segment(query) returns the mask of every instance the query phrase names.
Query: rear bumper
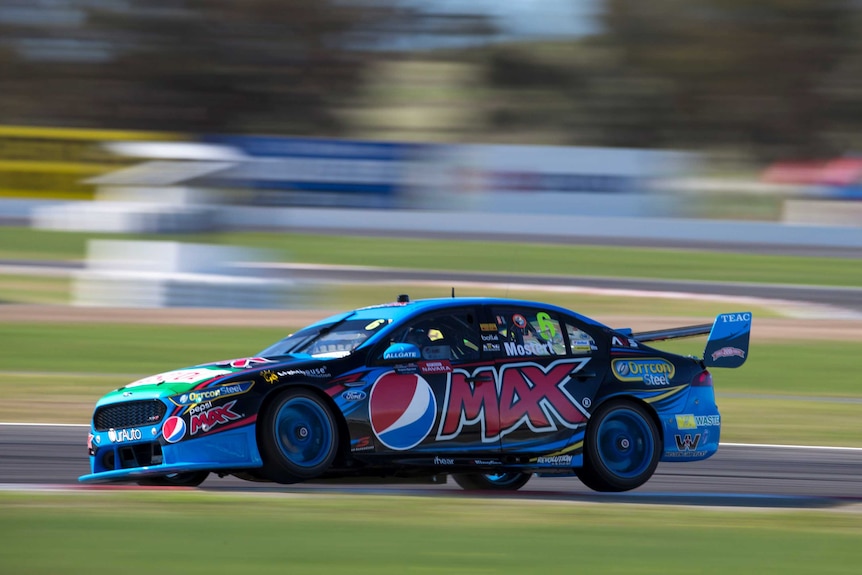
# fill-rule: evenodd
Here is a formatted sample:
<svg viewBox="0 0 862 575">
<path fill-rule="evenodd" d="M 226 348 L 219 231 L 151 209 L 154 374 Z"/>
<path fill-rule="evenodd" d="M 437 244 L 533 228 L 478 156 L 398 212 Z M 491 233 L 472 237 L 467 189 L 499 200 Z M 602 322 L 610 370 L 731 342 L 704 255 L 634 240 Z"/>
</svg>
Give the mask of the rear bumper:
<svg viewBox="0 0 862 575">
<path fill-rule="evenodd" d="M 721 427 L 721 417 L 715 402 L 713 387 L 691 387 L 685 406 L 679 411 L 672 413 L 663 412 L 659 414 L 663 429 L 664 444 L 661 461 L 666 462 L 693 461 L 707 459 L 718 451 Z"/>
</svg>

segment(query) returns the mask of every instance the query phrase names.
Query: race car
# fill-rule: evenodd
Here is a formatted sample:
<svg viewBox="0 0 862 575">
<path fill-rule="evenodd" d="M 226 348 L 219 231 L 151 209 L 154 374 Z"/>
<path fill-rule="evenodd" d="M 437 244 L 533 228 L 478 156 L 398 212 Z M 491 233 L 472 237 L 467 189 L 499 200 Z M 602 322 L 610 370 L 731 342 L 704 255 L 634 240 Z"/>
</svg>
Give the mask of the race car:
<svg viewBox="0 0 862 575">
<path fill-rule="evenodd" d="M 652 476 L 659 462 L 701 461 L 717 452 L 722 421 L 715 400 L 710 367 L 740 367 L 748 357 L 751 312 L 719 314 L 713 323 L 638 333 L 610 327 L 567 309 L 538 302 L 493 298 L 444 298 L 412 301 L 404 294 L 394 302 L 355 310 L 326 318 L 288 336 L 252 356 L 189 367 L 140 379 L 105 395 L 96 404 L 88 440 L 91 473 L 80 477 L 81 482 L 135 481 L 147 485 L 199 485 L 210 473 L 285 484 L 331 478 L 370 478 L 438 481 L 451 477 L 465 489 L 516 490 L 534 475 L 573 475 L 595 491 L 624 491 L 640 487 Z M 703 358 L 673 354 L 648 346 L 652 341 L 709 334 Z"/>
</svg>

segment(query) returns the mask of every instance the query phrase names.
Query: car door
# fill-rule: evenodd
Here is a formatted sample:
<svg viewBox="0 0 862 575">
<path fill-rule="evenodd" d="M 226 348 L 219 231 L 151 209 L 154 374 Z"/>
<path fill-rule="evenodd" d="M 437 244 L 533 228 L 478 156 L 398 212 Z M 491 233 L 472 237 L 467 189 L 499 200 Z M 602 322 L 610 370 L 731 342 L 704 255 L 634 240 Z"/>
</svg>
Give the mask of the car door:
<svg viewBox="0 0 862 575">
<path fill-rule="evenodd" d="M 369 418 L 373 433 L 379 443 L 390 450 L 450 454 L 499 454 L 499 438 L 488 439 L 487 428 L 496 426 L 496 421 L 487 424 L 484 402 L 495 398 L 493 358 L 485 359 L 480 337 L 478 307 L 460 307 L 443 311 L 429 312 L 413 319 L 393 333 L 391 342 L 413 344 L 420 350 L 421 358 L 392 366 L 375 383 L 369 396 Z"/>
<path fill-rule="evenodd" d="M 506 305 L 490 307 L 499 348 L 495 353 L 495 372 L 498 395 L 501 449 L 503 453 L 544 454 L 569 447 L 578 434 L 585 429 L 592 399 L 605 374 L 607 361 L 601 361 L 599 357 L 608 352 L 600 334 L 591 327 L 552 308 L 526 305 Z"/>
</svg>

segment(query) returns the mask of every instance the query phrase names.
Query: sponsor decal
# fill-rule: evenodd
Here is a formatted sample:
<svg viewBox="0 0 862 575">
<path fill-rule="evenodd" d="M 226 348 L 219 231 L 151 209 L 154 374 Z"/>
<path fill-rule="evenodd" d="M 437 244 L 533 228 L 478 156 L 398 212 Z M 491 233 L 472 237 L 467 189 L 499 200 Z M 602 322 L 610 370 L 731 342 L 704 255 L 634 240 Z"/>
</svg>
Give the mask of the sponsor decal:
<svg viewBox="0 0 862 575">
<path fill-rule="evenodd" d="M 499 344 L 495 343 L 487 343 L 483 344 L 483 351 L 490 352 L 499 352 L 500 348 Z"/>
<path fill-rule="evenodd" d="M 536 319 L 539 329 L 543 333 L 548 333 L 553 338 L 556 334 L 556 328 L 548 313 L 541 312 L 536 315 Z"/>
<path fill-rule="evenodd" d="M 208 401 L 198 404 L 194 404 L 188 408 L 187 413 L 193 415 L 199 413 L 208 409 L 212 408 L 212 401 Z"/>
<path fill-rule="evenodd" d="M 205 433 L 217 426 L 233 421 L 239 420 L 242 417 L 231 409 L 237 404 L 235 399 L 223 405 L 212 407 L 208 409 L 192 415 L 190 422 L 190 435 L 194 435 L 201 431 Z"/>
<path fill-rule="evenodd" d="M 489 367 L 481 367 L 472 372 L 456 369 L 448 378 L 445 403 L 436 438 L 443 441 L 457 438 L 465 425 L 479 424 L 481 428 L 481 442 L 486 443 L 496 442 L 506 435 L 522 427 L 527 427 L 537 433 L 553 432 L 562 427 L 575 429 L 586 423 L 587 415 L 565 388 L 572 375 L 580 370 L 589 362 L 589 357 L 575 360 L 559 360 L 545 367 L 531 362 L 511 364 L 502 367 L 499 372 Z M 494 377 L 496 385 L 475 385 L 471 383 L 483 373 Z"/>
<path fill-rule="evenodd" d="M 512 318 L 514 325 L 522 329 L 526 328 L 527 324 L 527 320 L 523 315 L 519 314 L 515 314 Z"/>
<path fill-rule="evenodd" d="M 279 380 L 279 376 L 270 370 L 263 370 L 260 374 L 266 383 L 271 385 L 275 383 Z"/>
<path fill-rule="evenodd" d="M 217 365 L 228 365 L 233 368 L 246 369 L 260 363 L 272 363 L 272 361 L 268 359 L 259 357 L 249 357 L 245 358 L 238 358 L 217 363 Z"/>
<path fill-rule="evenodd" d="M 689 458 L 704 457 L 708 454 L 706 450 L 700 450 L 698 451 L 667 451 L 664 453 L 665 457 L 674 458 Z"/>
<path fill-rule="evenodd" d="M 573 352 L 582 351 L 588 352 L 597 348 L 591 341 L 587 340 L 576 340 L 571 342 L 571 348 Z"/>
<path fill-rule="evenodd" d="M 398 364 L 393 367 L 396 373 L 403 374 L 417 373 L 419 369 L 418 364 L 414 363 L 407 363 L 405 364 Z"/>
<path fill-rule="evenodd" d="M 168 398 L 176 405 L 183 407 L 190 405 L 246 393 L 253 387 L 254 382 L 237 382 L 239 383 L 226 384 L 210 388 L 201 389 Z"/>
<path fill-rule="evenodd" d="M 88 432 L 87 444 L 88 454 L 92 456 L 93 455 L 95 454 L 94 445 L 93 447 L 94 434 L 90 432 L 89 434 Z"/>
<path fill-rule="evenodd" d="M 616 359 L 612 361 L 612 370 L 616 378 L 621 381 L 641 381 L 647 385 L 668 385 L 675 374 L 675 369 L 674 365 L 664 359 L 656 358 L 646 358 L 642 359 Z"/>
<path fill-rule="evenodd" d="M 374 434 L 383 445 L 394 450 L 407 450 L 421 443 L 430 433 L 434 425 L 437 408 L 436 399 L 428 382 L 419 374 L 399 374 L 392 371 L 384 374 L 373 384 L 370 394 L 369 405 L 369 417 Z"/>
<path fill-rule="evenodd" d="M 342 393 L 341 396 L 345 401 L 360 401 L 364 400 L 367 396 L 366 392 L 359 390 L 349 390 Z"/>
<path fill-rule="evenodd" d="M 572 455 L 554 455 L 552 456 L 541 456 L 536 459 L 536 464 L 545 464 L 559 466 L 570 466 L 572 462 Z"/>
<path fill-rule="evenodd" d="M 331 376 L 327 367 L 317 367 L 319 368 L 303 369 L 294 369 L 283 371 L 279 371 L 275 374 L 279 377 L 298 376 L 317 378 L 330 378 Z"/>
<path fill-rule="evenodd" d="M 396 352 L 391 352 L 386 354 L 384 358 L 388 360 L 393 359 L 416 359 L 416 353 L 412 351 L 398 351 Z"/>
<path fill-rule="evenodd" d="M 741 358 L 745 358 L 745 352 L 739 348 L 733 347 L 724 347 L 718 350 L 717 350 L 711 354 L 712 360 L 714 361 L 720 358 L 727 357 L 737 356 Z"/>
<path fill-rule="evenodd" d="M 629 338 L 622 338 L 618 336 L 614 335 L 611 342 L 613 347 L 621 348 L 624 347 L 633 348 L 637 348 L 638 346 L 637 342 L 633 339 Z"/>
<path fill-rule="evenodd" d="M 719 317 L 722 323 L 746 322 L 751 320 L 751 313 L 738 313 L 736 314 L 720 314 Z"/>
<path fill-rule="evenodd" d="M 695 420 L 696 424 L 700 427 L 711 426 L 721 426 L 720 415 L 708 415 L 706 416 L 695 416 Z"/>
<path fill-rule="evenodd" d="M 677 448 L 681 451 L 695 451 L 701 438 L 701 434 L 686 434 L 682 436 L 677 433 L 674 437 Z"/>
<path fill-rule="evenodd" d="M 480 323 L 480 327 L 481 331 L 486 332 L 496 332 L 497 328 L 496 324 L 492 323 Z"/>
<path fill-rule="evenodd" d="M 445 458 L 435 457 L 433 461 L 434 465 L 454 465 L 454 459 L 450 458 Z"/>
<path fill-rule="evenodd" d="M 132 441 L 138 441 L 142 439 L 142 434 L 140 429 L 122 429 L 116 430 L 112 428 L 107 431 L 109 440 L 113 443 L 120 443 Z"/>
<path fill-rule="evenodd" d="M 233 371 L 228 369 L 213 369 L 202 368 L 198 369 L 187 369 L 177 370 L 143 378 L 127 385 L 126 388 L 135 386 L 168 383 L 187 383 L 192 384 L 201 382 L 222 375 L 233 373 Z"/>
<path fill-rule="evenodd" d="M 503 464 L 500 460 L 488 459 L 477 459 L 473 460 L 474 465 L 485 466 L 498 466 Z"/>
<path fill-rule="evenodd" d="M 555 355 L 552 342 L 549 341 L 543 344 L 536 342 L 528 342 L 523 345 L 510 342 L 504 342 L 505 351 L 508 356 L 512 356 L 519 357 L 533 355 Z"/>
<path fill-rule="evenodd" d="M 720 426 L 720 415 L 703 415 L 681 414 L 683 415 L 675 415 L 677 428 L 681 430 L 690 429 L 696 429 L 699 427 Z"/>
<path fill-rule="evenodd" d="M 180 440 L 185 436 L 186 430 L 186 425 L 183 419 L 177 416 L 171 416 L 164 422 L 162 429 L 162 434 L 165 440 L 169 443 L 174 443 Z"/>
<path fill-rule="evenodd" d="M 689 414 L 689 415 L 675 415 L 677 428 L 681 430 L 688 429 L 696 429 L 697 425 L 694 419 L 694 416 Z"/>
<path fill-rule="evenodd" d="M 499 341 L 499 334 L 495 333 L 493 334 L 483 334 L 482 333 L 481 338 L 483 342 L 495 342 Z"/>
<path fill-rule="evenodd" d="M 423 374 L 429 374 L 450 373 L 452 369 L 451 363 L 447 360 L 441 360 L 437 361 L 420 361 L 418 364 L 419 371 Z"/>
<path fill-rule="evenodd" d="M 370 436 L 364 436 L 352 441 L 351 450 L 355 452 L 356 451 L 363 451 L 372 450 L 373 446 Z"/>
</svg>

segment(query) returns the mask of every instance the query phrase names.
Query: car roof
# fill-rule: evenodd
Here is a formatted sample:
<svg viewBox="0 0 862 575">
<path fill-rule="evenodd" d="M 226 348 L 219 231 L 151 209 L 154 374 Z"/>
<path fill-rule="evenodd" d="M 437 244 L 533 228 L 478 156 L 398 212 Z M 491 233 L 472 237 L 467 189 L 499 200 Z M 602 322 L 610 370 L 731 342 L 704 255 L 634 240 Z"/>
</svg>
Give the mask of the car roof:
<svg viewBox="0 0 862 575">
<path fill-rule="evenodd" d="M 584 323 L 602 327 L 607 327 L 597 321 L 562 307 L 540 302 L 505 298 L 477 297 L 459 297 L 455 298 L 434 298 L 392 302 L 360 308 L 352 311 L 331 316 L 311 325 L 326 324 L 347 319 L 354 319 L 367 320 L 384 318 L 395 322 L 430 311 L 452 309 L 472 305 L 540 307 L 548 311 L 553 311 L 574 317 Z"/>
</svg>

